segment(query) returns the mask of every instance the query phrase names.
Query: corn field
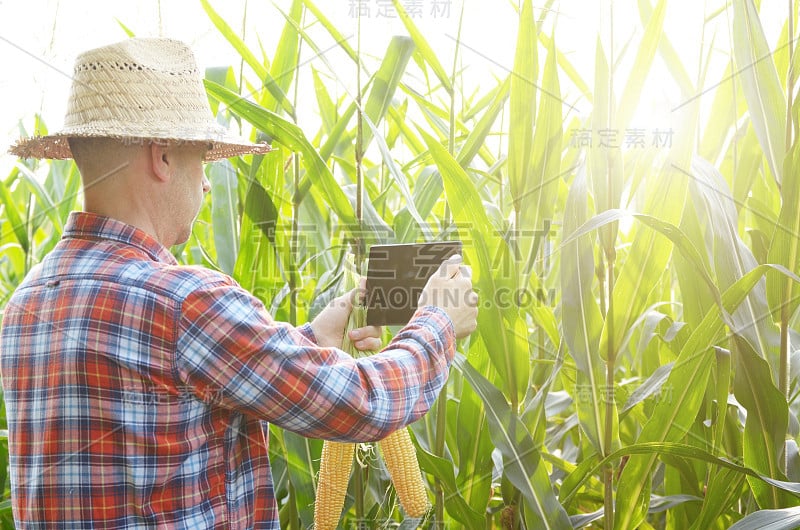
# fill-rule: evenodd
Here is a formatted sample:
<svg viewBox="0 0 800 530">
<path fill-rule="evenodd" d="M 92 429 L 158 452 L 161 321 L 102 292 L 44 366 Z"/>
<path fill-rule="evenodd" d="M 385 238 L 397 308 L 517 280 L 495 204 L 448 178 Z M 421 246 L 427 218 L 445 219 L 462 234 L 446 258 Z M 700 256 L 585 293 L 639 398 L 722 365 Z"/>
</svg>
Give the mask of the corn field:
<svg viewBox="0 0 800 530">
<path fill-rule="evenodd" d="M 480 297 L 479 330 L 462 341 L 446 387 L 433 410 L 410 428 L 433 509 L 422 519 L 404 518 L 384 465 L 371 444 L 359 444 L 340 528 L 604 529 L 787 529 L 800 527 L 800 320 L 800 104 L 797 97 L 797 0 L 781 1 L 781 33 L 766 33 L 762 19 L 765 0 L 710 1 L 705 18 L 692 27 L 723 26 L 732 45 L 721 50 L 708 36 L 695 73 L 682 62 L 663 23 L 671 7 L 666 0 L 607 2 L 607 9 L 632 9 L 639 26 L 623 48 L 608 46 L 599 33 L 568 45 L 594 47 L 593 72 L 574 66 L 559 35 L 556 0 L 517 2 L 516 49 L 486 86 L 465 83 L 461 34 L 454 34 L 446 62 L 399 0 L 392 4 L 406 32 L 393 37 L 385 50 L 365 50 L 358 35 L 350 38 L 329 20 L 326 2 L 291 0 L 282 12 L 283 30 L 275 49 L 248 47 L 218 0 L 197 0 L 223 39 L 242 59 L 234 65 L 207 69 L 205 84 L 213 113 L 231 128 L 272 144 L 273 152 L 206 165 L 212 185 L 188 243 L 172 250 L 181 262 L 223 270 L 260 299 L 277 319 L 302 325 L 342 290 L 343 277 L 360 268 L 370 244 L 460 239 Z M 58 242 L 67 213 L 81 207 L 80 176 L 72 162 L 19 160 L 0 185 L 0 308 L 26 273 Z M 311 529 L 322 442 L 272 427 L 269 449 L 283 529 Z M 655 64 L 665 65 L 682 98 L 670 111 L 669 130 L 643 129 L 633 121 L 643 88 Z M 6 440 L 0 441 L 0 520 L 12 529 Z M 324 52 L 332 46 L 346 58 L 346 71 L 329 63 Z M 42 133 L 47 126 L 34 114 L 21 127 Z M 724 72 L 710 75 L 709 62 L 724 53 Z M 471 3 L 454 3 L 453 27 Z M 340 76 L 355 80 L 355 91 L 341 89 Z M 300 108 L 313 109 L 314 119 L 300 120 Z M 625 76 L 617 72 L 622 61 L 630 65 Z"/>
</svg>

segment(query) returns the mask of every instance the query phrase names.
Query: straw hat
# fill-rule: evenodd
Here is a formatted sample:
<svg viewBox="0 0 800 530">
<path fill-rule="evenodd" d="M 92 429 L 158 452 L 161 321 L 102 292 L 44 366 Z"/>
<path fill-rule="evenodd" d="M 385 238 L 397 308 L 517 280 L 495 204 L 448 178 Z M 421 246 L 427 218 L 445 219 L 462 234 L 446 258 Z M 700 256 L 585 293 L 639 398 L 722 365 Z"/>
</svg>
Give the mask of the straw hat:
<svg viewBox="0 0 800 530">
<path fill-rule="evenodd" d="M 64 159 L 73 157 L 66 139 L 73 137 L 108 137 L 129 140 L 157 139 L 180 142 L 208 142 L 214 146 L 206 155 L 206 161 L 253 153 L 266 153 L 270 148 L 265 144 L 254 144 L 240 137 L 232 135 L 213 119 L 201 76 L 190 48 L 180 41 L 158 38 L 133 38 L 121 42 L 87 51 L 77 57 L 63 129 L 57 134 L 20 139 L 8 152 L 23 158 L 41 158 Z"/>
</svg>

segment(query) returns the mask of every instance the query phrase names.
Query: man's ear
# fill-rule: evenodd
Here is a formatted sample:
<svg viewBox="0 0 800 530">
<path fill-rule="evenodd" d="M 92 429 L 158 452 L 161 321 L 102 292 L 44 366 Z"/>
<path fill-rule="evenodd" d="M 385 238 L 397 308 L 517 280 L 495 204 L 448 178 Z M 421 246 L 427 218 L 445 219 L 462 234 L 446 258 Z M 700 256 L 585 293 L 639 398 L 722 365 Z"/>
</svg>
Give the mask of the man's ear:
<svg viewBox="0 0 800 530">
<path fill-rule="evenodd" d="M 159 181 L 166 182 L 170 179 L 172 172 L 172 153 L 167 144 L 154 141 L 149 143 L 152 172 Z"/>
</svg>

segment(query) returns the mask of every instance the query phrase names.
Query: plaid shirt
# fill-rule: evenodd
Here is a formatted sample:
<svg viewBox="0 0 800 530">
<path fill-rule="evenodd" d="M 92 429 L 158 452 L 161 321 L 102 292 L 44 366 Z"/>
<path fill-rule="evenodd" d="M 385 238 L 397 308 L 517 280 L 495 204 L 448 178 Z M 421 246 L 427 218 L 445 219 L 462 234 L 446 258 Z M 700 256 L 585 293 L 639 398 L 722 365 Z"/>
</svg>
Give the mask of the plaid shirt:
<svg viewBox="0 0 800 530">
<path fill-rule="evenodd" d="M 120 222 L 86 213 L 73 213 L 56 248 L 31 272 L 6 306 L 0 342 L 2 377 L 8 421 L 13 514 L 22 528 L 279 528 L 268 456 L 268 422 L 310 437 L 362 441 L 378 439 L 422 416 L 429 408 L 446 380 L 455 345 L 452 323 L 440 308 L 423 307 L 382 353 L 356 360 L 337 349 L 316 346 L 310 326 L 296 328 L 273 321 L 261 303 L 227 276 L 205 269 L 178 265 L 173 256 L 150 235 Z"/>
</svg>

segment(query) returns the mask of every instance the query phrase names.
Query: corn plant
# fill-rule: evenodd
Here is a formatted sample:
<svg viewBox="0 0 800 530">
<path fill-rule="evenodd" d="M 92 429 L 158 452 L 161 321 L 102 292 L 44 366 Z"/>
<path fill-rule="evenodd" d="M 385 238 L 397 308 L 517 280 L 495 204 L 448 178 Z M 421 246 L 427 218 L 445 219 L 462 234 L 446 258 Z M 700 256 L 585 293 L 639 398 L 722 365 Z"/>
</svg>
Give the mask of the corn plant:
<svg viewBox="0 0 800 530">
<path fill-rule="evenodd" d="M 302 324 L 339 291 L 342 277 L 373 243 L 460 239 L 481 301 L 478 331 L 462 343 L 438 405 L 410 429 L 434 508 L 423 519 L 404 519 L 382 462 L 362 446 L 340 527 L 507 528 L 794 528 L 800 525 L 800 400 L 797 308 L 800 267 L 800 197 L 795 37 L 798 2 L 787 2 L 778 42 L 764 32 L 758 1 L 733 0 L 707 16 L 702 28 L 721 23 L 732 36 L 726 70 L 716 79 L 709 74 L 714 43 L 703 45 L 696 77 L 691 77 L 663 27 L 670 6 L 666 0 L 637 0 L 641 39 L 616 50 L 614 39 L 594 38 L 594 71 L 580 72 L 563 52 L 552 0 L 537 12 L 531 0 L 519 2 L 515 52 L 493 86 L 475 91 L 462 76 L 460 24 L 446 65 L 399 0 L 393 6 L 405 29 L 378 58 L 364 52 L 358 35 L 348 40 L 313 0 L 288 1 L 281 38 L 273 51 L 250 49 L 227 21 L 221 3 L 199 0 L 221 37 L 242 57 L 238 65 L 208 69 L 205 86 L 217 118 L 275 146 L 269 154 L 208 165 L 212 188 L 187 244 L 173 250 L 182 262 L 203 264 L 227 272 L 262 301 L 279 320 Z M 20 161 L 1 186 L 0 302 L 57 241 L 67 212 L 80 205 L 78 174 L 70 162 L 40 165 Z M 283 529 L 311 527 L 322 443 L 272 427 L 270 452 Z M 640 150 L 608 135 L 633 130 L 642 139 L 634 119 L 642 91 L 656 61 L 665 63 L 684 100 L 671 111 L 680 130 L 658 131 Z M 319 119 L 301 123 L 296 109 L 315 105 Z M 332 41 L 346 62 L 331 64 L 324 53 Z M 573 113 L 575 97 L 593 109 L 587 117 Z M 299 98 L 302 83 L 313 85 L 313 100 Z M 342 91 L 343 76 L 357 80 L 355 88 Z M 617 72 L 622 59 L 633 65 L 625 77 Z M 7 500 L 0 517 L 11 525 Z"/>
</svg>

